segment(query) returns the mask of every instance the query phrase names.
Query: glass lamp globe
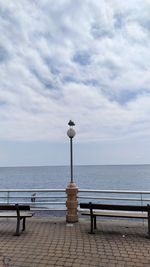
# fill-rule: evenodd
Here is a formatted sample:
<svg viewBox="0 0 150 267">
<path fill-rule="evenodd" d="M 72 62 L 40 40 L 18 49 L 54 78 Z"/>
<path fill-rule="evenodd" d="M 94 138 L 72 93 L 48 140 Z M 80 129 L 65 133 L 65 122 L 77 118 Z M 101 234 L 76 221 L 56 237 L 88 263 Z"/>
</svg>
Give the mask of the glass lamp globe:
<svg viewBox="0 0 150 267">
<path fill-rule="evenodd" d="M 69 138 L 73 138 L 74 137 L 76 133 L 74 129 L 73 128 L 69 128 L 69 131 L 68 129 L 67 134 Z"/>
</svg>

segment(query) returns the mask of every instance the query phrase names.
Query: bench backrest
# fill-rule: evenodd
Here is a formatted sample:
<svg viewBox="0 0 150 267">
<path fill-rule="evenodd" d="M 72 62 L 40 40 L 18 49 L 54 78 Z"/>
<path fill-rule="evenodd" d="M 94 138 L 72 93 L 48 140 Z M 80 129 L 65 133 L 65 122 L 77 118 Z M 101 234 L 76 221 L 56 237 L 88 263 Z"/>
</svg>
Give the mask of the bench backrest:
<svg viewBox="0 0 150 267">
<path fill-rule="evenodd" d="M 80 203 L 80 208 L 87 209 L 91 209 L 108 210 L 114 210 L 131 211 L 150 211 L 150 207 L 149 205 L 145 206 L 128 205 L 123 205 L 117 204 L 119 205 L 113 204 L 97 204 L 97 203 L 95 204 L 90 202 L 88 203 Z"/>
<path fill-rule="evenodd" d="M 13 204 L 15 205 L 11 204 L 8 204 L 4 205 L 0 205 L 0 210 L 11 211 L 19 209 L 19 210 L 28 211 L 30 210 L 30 206 L 29 205 L 25 205 Z"/>
</svg>

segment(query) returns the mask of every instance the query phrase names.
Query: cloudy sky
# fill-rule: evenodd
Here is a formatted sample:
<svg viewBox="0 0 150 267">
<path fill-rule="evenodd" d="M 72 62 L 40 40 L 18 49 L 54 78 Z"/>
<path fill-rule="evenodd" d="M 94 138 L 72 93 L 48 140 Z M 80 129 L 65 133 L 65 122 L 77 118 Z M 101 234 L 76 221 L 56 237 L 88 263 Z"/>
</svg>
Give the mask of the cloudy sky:
<svg viewBox="0 0 150 267">
<path fill-rule="evenodd" d="M 69 141 L 66 135 L 68 121 L 72 119 L 75 123 L 76 136 L 74 140 L 74 156 L 75 164 L 135 164 L 150 163 L 150 33 L 150 0 L 128 0 L 124 1 L 116 0 L 21 0 L 17 1 L 7 0 L 0 0 L 0 166 L 35 165 L 63 165 L 69 164 Z"/>
</svg>

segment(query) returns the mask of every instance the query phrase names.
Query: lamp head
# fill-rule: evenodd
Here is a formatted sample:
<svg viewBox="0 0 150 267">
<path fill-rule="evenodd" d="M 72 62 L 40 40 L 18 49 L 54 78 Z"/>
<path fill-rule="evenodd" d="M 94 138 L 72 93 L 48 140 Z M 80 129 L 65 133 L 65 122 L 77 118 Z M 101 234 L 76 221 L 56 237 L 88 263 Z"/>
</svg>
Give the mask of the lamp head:
<svg viewBox="0 0 150 267">
<path fill-rule="evenodd" d="M 71 127 L 75 126 L 75 124 L 71 119 L 68 124 L 70 127 L 68 131 L 67 130 L 67 134 L 69 138 L 73 138 L 74 137 L 76 133 L 74 129 Z"/>
<path fill-rule="evenodd" d="M 68 129 L 67 134 L 69 138 L 73 138 L 74 137 L 76 133 L 74 129 L 73 128 L 69 128 L 69 131 Z"/>
</svg>

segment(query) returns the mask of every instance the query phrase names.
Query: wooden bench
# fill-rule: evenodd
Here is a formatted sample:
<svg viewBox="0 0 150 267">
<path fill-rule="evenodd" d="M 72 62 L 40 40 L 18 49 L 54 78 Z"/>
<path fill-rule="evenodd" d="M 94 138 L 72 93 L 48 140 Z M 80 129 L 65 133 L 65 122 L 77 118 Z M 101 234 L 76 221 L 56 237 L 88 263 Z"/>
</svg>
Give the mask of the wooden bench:
<svg viewBox="0 0 150 267">
<path fill-rule="evenodd" d="M 150 239 L 150 205 L 144 206 L 126 205 L 102 204 L 95 204 L 90 202 L 88 203 L 80 203 L 80 208 L 83 209 L 87 209 L 90 211 L 81 211 L 82 216 L 83 215 L 90 216 L 91 224 L 90 234 L 94 234 L 94 229 L 96 229 L 97 228 L 96 223 L 96 218 L 97 216 L 108 217 L 114 217 L 127 218 L 146 219 L 148 220 L 148 236 Z"/>
<path fill-rule="evenodd" d="M 15 218 L 17 219 L 16 230 L 15 235 L 18 236 L 20 235 L 20 223 L 22 219 L 23 221 L 22 226 L 22 231 L 26 230 L 25 229 L 26 218 L 28 217 L 32 217 L 33 215 L 34 214 L 30 212 L 30 206 L 28 205 L 22 205 L 14 204 L 16 205 L 8 204 L 6 205 L 0 205 L 0 218 Z"/>
</svg>

